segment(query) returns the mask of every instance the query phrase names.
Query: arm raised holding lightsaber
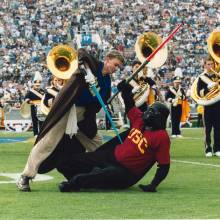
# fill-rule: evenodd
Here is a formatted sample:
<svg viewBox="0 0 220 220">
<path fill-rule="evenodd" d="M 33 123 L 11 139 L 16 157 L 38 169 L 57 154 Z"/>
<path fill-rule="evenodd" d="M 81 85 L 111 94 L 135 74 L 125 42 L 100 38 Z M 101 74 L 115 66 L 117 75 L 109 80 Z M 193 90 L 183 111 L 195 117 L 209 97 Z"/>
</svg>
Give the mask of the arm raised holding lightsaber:
<svg viewBox="0 0 220 220">
<path fill-rule="evenodd" d="M 159 51 L 170 41 L 177 32 L 183 25 L 183 23 L 182 23 L 178 25 L 164 41 L 151 53 L 141 65 L 130 77 L 126 79 L 127 84 L 128 83 L 145 67 L 152 59 L 158 52 Z M 111 103 L 112 100 L 118 95 L 120 91 L 117 91 L 112 97 L 111 96 L 107 102 L 108 104 Z"/>
<path fill-rule="evenodd" d="M 116 127 L 114 122 L 113 121 L 111 116 L 103 100 L 96 87 L 95 79 L 93 74 L 92 73 L 91 69 L 90 69 L 88 64 L 86 63 L 82 63 L 80 66 L 80 68 L 85 70 L 86 75 L 85 76 L 86 81 L 90 84 L 89 85 L 91 91 L 97 98 L 105 113 L 110 122 L 113 129 L 114 129 L 115 133 L 117 136 L 121 144 L 122 142 L 122 140 Z"/>
</svg>

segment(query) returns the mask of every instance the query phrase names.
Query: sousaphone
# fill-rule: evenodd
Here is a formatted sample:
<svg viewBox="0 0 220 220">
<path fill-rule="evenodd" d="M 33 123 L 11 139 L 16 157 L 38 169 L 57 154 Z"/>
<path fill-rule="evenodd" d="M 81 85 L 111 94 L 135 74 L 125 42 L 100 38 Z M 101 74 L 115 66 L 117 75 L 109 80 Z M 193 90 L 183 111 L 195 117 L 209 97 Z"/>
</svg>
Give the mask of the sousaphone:
<svg viewBox="0 0 220 220">
<path fill-rule="evenodd" d="M 76 50 L 69 45 L 65 44 L 60 44 L 60 45 L 53 47 L 49 52 L 47 56 L 47 64 L 48 68 L 52 74 L 58 78 L 66 80 L 70 79 L 70 78 L 78 68 L 78 54 Z M 48 115 L 50 108 L 46 107 L 43 103 L 43 99 L 40 106 L 40 110 L 44 115 Z"/>
<path fill-rule="evenodd" d="M 20 113 L 22 117 L 22 118 L 27 119 L 31 117 L 31 111 L 30 104 L 26 103 L 28 102 L 24 102 L 21 104 Z"/>
<path fill-rule="evenodd" d="M 198 93 L 197 88 L 199 77 L 197 77 L 195 81 L 192 83 L 191 90 L 191 96 L 192 98 L 197 104 L 205 106 L 211 105 L 215 103 L 220 100 L 220 87 L 219 85 L 210 90 L 204 97 L 201 97 Z M 213 59 L 215 63 L 215 69 L 211 71 L 213 72 L 213 73 L 220 77 L 220 72 L 219 74 L 220 66 L 220 30 L 214 30 L 209 36 L 207 40 L 208 47 L 208 51 L 210 55 Z"/>
<path fill-rule="evenodd" d="M 137 38 L 137 40 L 135 44 L 135 49 L 136 55 L 139 60 L 139 61 L 143 63 L 150 54 L 155 51 L 158 46 L 162 43 L 162 39 L 160 36 L 153 32 L 145 32 Z M 162 66 L 165 62 L 167 60 L 168 52 L 167 46 L 164 46 L 162 49 L 157 52 L 157 53 L 151 60 L 147 65 L 150 68 L 158 68 Z"/>
<path fill-rule="evenodd" d="M 37 101 L 32 101 L 32 104 L 27 103 L 26 101 L 21 104 L 20 113 L 20 115 L 23 117 L 21 118 L 27 119 L 31 117 L 31 105 L 34 105 L 39 107 L 40 103 L 40 100 L 35 100 Z"/>
<path fill-rule="evenodd" d="M 162 43 L 162 39 L 160 36 L 153 32 L 145 32 L 137 38 L 137 40 L 135 44 L 135 49 L 136 55 L 138 59 L 141 63 L 143 63 L 149 55 L 155 51 L 158 46 Z M 168 54 L 167 46 L 165 46 L 159 51 L 158 52 L 146 66 L 143 71 L 142 70 L 138 76 L 139 78 L 142 76 L 147 76 L 149 71 L 153 68 L 158 68 L 160 67 L 166 62 Z M 142 80 L 141 84 L 138 79 L 137 79 L 135 83 L 131 81 L 130 83 L 134 88 L 135 90 L 135 87 L 139 86 L 139 89 L 136 89 L 137 91 L 134 96 L 134 99 L 137 107 L 141 106 L 145 101 L 146 103 L 149 96 L 152 92 L 149 85 L 145 83 L 144 84 Z"/>
<path fill-rule="evenodd" d="M 52 74 L 59 78 L 64 79 L 69 79 L 76 70 L 78 67 L 78 60 L 77 51 L 70 46 L 68 45 L 63 44 L 56 46 L 50 50 L 47 56 L 47 65 Z"/>
</svg>

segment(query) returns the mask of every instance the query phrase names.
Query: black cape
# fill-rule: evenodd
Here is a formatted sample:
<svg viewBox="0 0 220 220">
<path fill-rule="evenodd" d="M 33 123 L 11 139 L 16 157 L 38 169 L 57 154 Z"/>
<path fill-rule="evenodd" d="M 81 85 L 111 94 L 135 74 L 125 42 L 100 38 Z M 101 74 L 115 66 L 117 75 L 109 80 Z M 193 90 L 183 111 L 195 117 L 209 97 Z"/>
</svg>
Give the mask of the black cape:
<svg viewBox="0 0 220 220">
<path fill-rule="evenodd" d="M 73 75 L 71 77 L 66 84 L 61 90 L 55 99 L 51 109 L 43 124 L 36 140 L 35 145 L 42 139 L 45 135 L 61 118 L 66 112 L 70 110 L 70 109 L 76 101 L 81 95 L 83 90 L 87 87 L 87 85 L 84 78 L 84 75 L 80 69 L 77 69 Z M 95 58 L 91 56 L 83 49 L 79 49 L 78 52 L 78 58 L 79 62 L 84 62 L 84 61 L 88 63 L 93 74 L 96 75 L 97 69 L 98 71 L 98 66 L 99 62 Z M 89 111 L 90 112 L 91 112 L 90 114 L 94 116 L 100 109 L 102 107 L 95 105 L 97 106 L 87 106 L 87 115 Z M 108 98 L 111 95 L 108 95 L 107 100 Z M 90 110 L 92 109 L 92 113 Z"/>
<path fill-rule="evenodd" d="M 51 109 L 42 126 L 39 134 L 36 140 L 35 145 L 49 132 L 64 115 L 65 113 L 69 111 L 72 106 L 81 95 L 84 89 L 88 89 L 84 78 L 84 74 L 82 70 L 77 69 L 71 77 L 66 84 L 61 90 L 55 99 Z M 74 135 L 71 140 L 68 135 L 64 134 L 64 135 L 56 146 L 53 152 L 50 152 L 50 155 L 46 159 L 42 161 L 38 170 L 38 173 L 44 173 L 48 172 L 56 167 L 57 163 L 65 158 L 68 154 L 84 152 L 86 148 L 79 142 Z M 78 122 L 78 126 L 80 131 L 82 132 L 88 137 L 92 139 L 97 133 L 96 114 L 101 109 L 101 105 L 97 102 L 85 106 L 84 120 Z M 99 62 L 98 60 L 88 54 L 83 48 L 78 51 L 78 58 L 79 62 L 86 62 L 89 66 L 92 71 L 92 73 L 96 76 L 98 70 Z M 110 96 L 111 91 L 107 91 L 107 96 L 103 98 L 106 102 Z"/>
</svg>

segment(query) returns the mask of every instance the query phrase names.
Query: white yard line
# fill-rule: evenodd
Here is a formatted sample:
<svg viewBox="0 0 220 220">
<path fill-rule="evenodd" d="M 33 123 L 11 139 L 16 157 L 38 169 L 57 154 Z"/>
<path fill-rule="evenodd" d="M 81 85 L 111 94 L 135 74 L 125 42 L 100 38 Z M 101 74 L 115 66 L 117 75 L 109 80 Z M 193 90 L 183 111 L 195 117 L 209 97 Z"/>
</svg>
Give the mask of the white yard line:
<svg viewBox="0 0 220 220">
<path fill-rule="evenodd" d="M 172 160 L 172 162 L 182 163 L 189 164 L 197 165 L 202 166 L 207 166 L 216 167 L 220 168 L 220 163 L 219 165 L 217 164 L 202 163 L 200 162 L 187 161 L 177 160 Z"/>
<path fill-rule="evenodd" d="M 0 173 L 0 178 L 1 176 L 6 177 L 10 178 L 8 179 L 10 180 L 5 181 L 1 181 L 0 179 L 0 184 L 12 183 L 16 183 L 21 174 L 19 173 Z M 53 179 L 53 177 L 48 175 L 41 174 L 37 174 L 35 178 L 34 177 L 33 181 L 45 181 Z"/>
<path fill-rule="evenodd" d="M 180 138 L 174 138 L 170 137 L 171 140 L 181 140 L 185 139 L 194 140 L 204 140 L 204 138 L 198 137 L 188 137 L 184 136 Z"/>
</svg>

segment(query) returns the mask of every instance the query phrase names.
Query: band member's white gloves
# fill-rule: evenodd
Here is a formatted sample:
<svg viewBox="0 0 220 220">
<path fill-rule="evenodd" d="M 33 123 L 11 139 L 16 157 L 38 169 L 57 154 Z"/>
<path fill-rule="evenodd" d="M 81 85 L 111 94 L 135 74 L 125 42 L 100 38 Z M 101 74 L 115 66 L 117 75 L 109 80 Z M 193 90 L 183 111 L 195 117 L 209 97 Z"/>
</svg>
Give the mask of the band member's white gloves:
<svg viewBox="0 0 220 220">
<path fill-rule="evenodd" d="M 53 103 L 53 98 L 52 98 L 48 100 L 48 106 L 51 107 Z"/>
<path fill-rule="evenodd" d="M 86 63 L 84 63 L 83 66 L 86 72 L 85 79 L 86 83 L 90 84 L 88 85 L 92 85 L 96 84 L 96 79 L 91 70 L 88 64 Z"/>
<path fill-rule="evenodd" d="M 57 87 L 60 91 L 63 87 L 63 85 L 61 85 L 57 84 Z"/>
<path fill-rule="evenodd" d="M 140 91 L 141 90 L 141 86 L 137 86 L 132 89 L 132 94 L 134 94 Z"/>
<path fill-rule="evenodd" d="M 177 106 L 178 102 L 178 98 L 174 98 L 176 99 L 172 99 L 172 102 L 173 106 Z"/>
<path fill-rule="evenodd" d="M 153 89 L 158 89 L 157 85 L 155 84 L 152 86 L 150 87 Z"/>
<path fill-rule="evenodd" d="M 85 81 L 89 84 L 91 85 L 96 84 L 95 76 L 91 73 L 88 73 L 85 77 Z"/>
<path fill-rule="evenodd" d="M 210 82 L 207 87 L 209 88 L 207 89 L 211 89 L 217 86 L 218 86 L 218 82 Z"/>
</svg>

